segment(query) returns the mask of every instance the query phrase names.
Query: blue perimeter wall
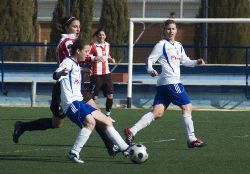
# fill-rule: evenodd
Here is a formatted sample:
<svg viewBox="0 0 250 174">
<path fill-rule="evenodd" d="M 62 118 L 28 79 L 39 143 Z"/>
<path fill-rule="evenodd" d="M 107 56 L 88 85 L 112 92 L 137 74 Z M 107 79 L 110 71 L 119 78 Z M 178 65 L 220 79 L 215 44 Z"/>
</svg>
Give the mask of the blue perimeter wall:
<svg viewBox="0 0 250 174">
<path fill-rule="evenodd" d="M 209 65 L 206 66 L 191 68 L 182 67 L 181 71 L 183 77 L 182 81 L 192 101 L 194 109 L 220 109 L 233 110 L 237 109 L 248 110 L 250 109 L 250 100 L 247 99 L 246 94 L 246 90 L 250 90 L 246 86 L 246 66 Z M 43 82 L 44 83 L 37 83 L 37 93 L 35 106 L 43 106 L 48 107 L 51 99 L 51 90 L 53 85 L 52 74 L 55 69 L 56 69 L 57 65 L 53 63 L 44 64 L 36 63 L 5 63 L 3 68 L 4 72 L 4 81 L 8 91 L 7 96 L 0 92 L 0 106 L 31 106 L 31 83 L 25 80 L 22 75 L 30 77 L 35 77 L 38 82 L 39 82 L 39 78 L 51 78 L 49 83 Z M 132 107 L 145 108 L 150 108 L 153 102 L 155 91 L 156 78 L 152 79 L 146 72 L 145 65 L 135 65 L 133 68 L 133 82 Z M 126 107 L 127 99 L 127 84 L 115 83 L 114 107 Z M 114 71 L 114 73 L 127 73 L 127 64 L 120 64 Z M 100 107 L 105 107 L 105 99 L 101 93 L 97 102 Z M 160 71 L 160 67 L 156 66 L 155 68 Z M 170 108 L 178 108 L 175 106 L 171 105 Z M 112 69 L 114 65 L 111 65 L 110 69 Z"/>
</svg>

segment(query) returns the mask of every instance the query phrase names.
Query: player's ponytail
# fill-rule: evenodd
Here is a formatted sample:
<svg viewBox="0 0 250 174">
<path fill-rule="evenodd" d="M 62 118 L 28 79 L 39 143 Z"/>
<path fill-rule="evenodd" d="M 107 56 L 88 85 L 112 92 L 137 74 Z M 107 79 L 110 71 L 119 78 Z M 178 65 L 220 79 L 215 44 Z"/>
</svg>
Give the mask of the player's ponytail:
<svg viewBox="0 0 250 174">
<path fill-rule="evenodd" d="M 73 46 L 72 44 L 71 47 L 70 51 L 72 56 L 77 54 L 77 50 L 81 50 L 85 47 L 84 46 L 88 45 L 87 42 L 86 42 L 82 39 L 76 39 L 74 43 L 73 42 Z"/>
</svg>

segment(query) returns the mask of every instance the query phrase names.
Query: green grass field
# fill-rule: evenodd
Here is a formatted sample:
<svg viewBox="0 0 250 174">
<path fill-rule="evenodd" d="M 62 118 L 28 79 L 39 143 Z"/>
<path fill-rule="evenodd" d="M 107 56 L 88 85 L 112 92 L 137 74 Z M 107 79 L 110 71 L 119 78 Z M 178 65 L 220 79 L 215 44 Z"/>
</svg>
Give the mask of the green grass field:
<svg viewBox="0 0 250 174">
<path fill-rule="evenodd" d="M 120 154 L 113 159 L 108 156 L 102 142 L 94 131 L 81 154 L 85 162 L 84 164 L 76 164 L 68 160 L 66 156 L 74 141 L 78 132 L 78 128 L 66 118 L 63 128 L 53 130 L 30 132 L 26 132 L 21 138 L 18 144 L 14 144 L 12 141 L 13 124 L 18 120 L 27 121 L 42 117 L 50 117 L 51 114 L 48 108 L 0 108 L 0 173 L 5 174 L 61 174 L 85 173 L 90 174 L 184 174 L 182 173 L 190 174 L 194 173 L 201 174 L 233 174 L 237 173 L 241 174 L 250 172 L 250 112 L 229 112 L 207 111 L 193 111 L 193 118 L 197 137 L 203 137 L 208 143 L 208 146 L 198 149 L 187 149 L 180 113 L 180 111 L 167 111 L 163 119 L 155 122 L 149 127 L 140 132 L 137 136 L 135 142 L 141 142 L 148 148 L 149 160 L 145 163 L 140 165 L 132 163 Z M 136 109 L 113 109 L 113 117 L 116 121 L 115 126 L 119 132 L 123 134 L 123 128 L 130 126 L 144 113 L 150 110 Z"/>
</svg>

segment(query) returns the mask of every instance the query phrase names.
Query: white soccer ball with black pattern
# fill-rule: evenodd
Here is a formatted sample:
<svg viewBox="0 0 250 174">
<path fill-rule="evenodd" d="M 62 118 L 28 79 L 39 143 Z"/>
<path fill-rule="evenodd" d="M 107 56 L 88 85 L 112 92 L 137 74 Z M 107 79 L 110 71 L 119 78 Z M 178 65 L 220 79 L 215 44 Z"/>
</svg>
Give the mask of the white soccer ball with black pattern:
<svg viewBox="0 0 250 174">
<path fill-rule="evenodd" d="M 129 151 L 129 156 L 130 160 L 134 163 L 141 164 L 139 163 L 144 163 L 148 158 L 149 156 L 147 152 L 147 148 L 142 144 L 136 144 L 132 145 Z"/>
</svg>

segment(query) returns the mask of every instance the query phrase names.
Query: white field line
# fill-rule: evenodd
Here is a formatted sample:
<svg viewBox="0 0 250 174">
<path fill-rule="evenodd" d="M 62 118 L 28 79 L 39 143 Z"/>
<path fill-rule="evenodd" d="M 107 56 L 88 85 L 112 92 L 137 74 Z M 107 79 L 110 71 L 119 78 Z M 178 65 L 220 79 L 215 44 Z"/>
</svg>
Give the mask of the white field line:
<svg viewBox="0 0 250 174">
<path fill-rule="evenodd" d="M 239 135 L 241 136 L 237 135 L 239 136 L 231 136 L 234 138 L 246 138 L 250 136 L 248 135 Z"/>
<path fill-rule="evenodd" d="M 62 148 L 56 147 L 58 148 L 52 148 L 54 149 L 48 148 L 39 148 L 28 150 L 19 150 L 9 151 L 1 152 L 0 150 L 0 155 L 2 154 L 6 154 L 21 153 L 27 152 L 42 151 L 46 151 L 65 150 L 70 149 L 67 147 L 60 147 Z M 160 140 L 156 140 L 152 141 L 154 143 L 161 143 L 165 142 L 176 141 L 176 139 L 164 139 Z M 150 142 L 139 142 L 145 144 Z"/>
<path fill-rule="evenodd" d="M 5 154 L 20 153 L 27 152 L 42 151 L 53 151 L 58 150 L 56 151 L 61 150 L 70 149 L 67 147 L 68 148 L 64 147 L 58 148 L 58 147 L 53 149 L 49 148 L 39 148 L 28 150 L 19 150 L 9 151 L 1 152 L 0 150 L 0 156 L 1 154 Z"/>
</svg>

